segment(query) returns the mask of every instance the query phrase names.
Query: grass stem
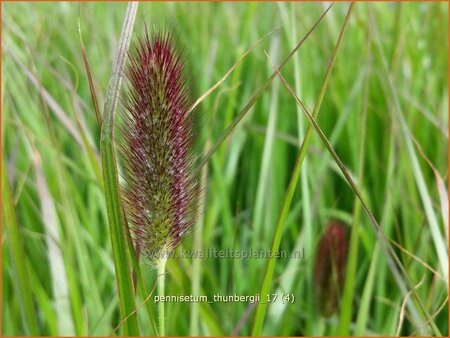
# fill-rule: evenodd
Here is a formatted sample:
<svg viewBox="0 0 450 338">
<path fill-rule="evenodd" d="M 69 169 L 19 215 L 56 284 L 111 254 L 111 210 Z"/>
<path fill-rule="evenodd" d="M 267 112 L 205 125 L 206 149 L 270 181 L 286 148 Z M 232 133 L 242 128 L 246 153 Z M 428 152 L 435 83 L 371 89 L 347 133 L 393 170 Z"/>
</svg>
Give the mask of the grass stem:
<svg viewBox="0 0 450 338">
<path fill-rule="evenodd" d="M 158 297 L 159 295 L 158 309 L 159 315 L 158 313 L 159 321 L 159 336 L 163 337 L 164 335 L 165 337 L 165 302 L 163 301 L 165 293 L 165 271 L 167 259 L 168 258 L 164 257 L 159 261 L 158 268 Z"/>
<path fill-rule="evenodd" d="M 114 262 L 118 289 L 121 318 L 124 318 L 135 310 L 136 306 L 132 284 L 131 267 L 129 263 L 129 248 L 125 231 L 120 201 L 117 167 L 114 145 L 114 126 L 115 112 L 121 85 L 124 66 L 130 42 L 137 10 L 138 3 L 131 2 L 128 6 L 114 66 L 110 80 L 103 114 L 103 118 L 101 134 L 101 144 L 102 164 L 104 179 L 106 204 L 107 208 L 111 239 L 114 257 Z M 139 335 L 139 328 L 136 314 L 134 314 L 125 321 L 124 326 L 124 335 Z"/>
</svg>

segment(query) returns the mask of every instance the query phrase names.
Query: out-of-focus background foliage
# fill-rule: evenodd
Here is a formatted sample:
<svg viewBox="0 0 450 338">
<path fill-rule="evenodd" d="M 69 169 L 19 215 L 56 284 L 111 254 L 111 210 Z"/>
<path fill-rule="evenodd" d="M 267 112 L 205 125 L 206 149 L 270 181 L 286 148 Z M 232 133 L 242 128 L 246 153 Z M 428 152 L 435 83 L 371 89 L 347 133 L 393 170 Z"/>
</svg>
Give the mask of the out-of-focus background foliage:
<svg viewBox="0 0 450 338">
<path fill-rule="evenodd" d="M 126 7 L 125 3 L 82 3 L 80 11 L 77 3 L 9 3 L 2 3 L 2 200 L 2 335 L 107 335 L 120 333 L 118 300 L 104 198 L 99 181 L 99 133 L 83 63 L 78 32 L 79 21 L 101 108 L 103 103 Z M 358 185 L 414 285 L 427 313 L 444 336 L 448 334 L 447 244 L 448 232 L 447 186 L 448 176 L 448 6 L 443 3 L 356 3 L 317 121 Z M 335 335 L 342 311 L 351 311 L 350 334 L 367 335 L 420 334 L 425 322 L 415 320 L 395 282 L 364 211 L 355 215 L 355 196 L 333 159 L 314 132 L 282 237 L 281 250 L 304 250 L 304 259 L 278 259 L 272 284 L 273 293 L 295 295 L 294 304 L 271 303 L 265 318 L 263 333 L 286 335 Z M 229 124 L 274 70 L 264 51 L 279 65 L 327 7 L 320 3 L 141 3 L 134 31 L 142 34 L 145 21 L 149 27 L 174 23 L 180 41 L 187 51 L 196 94 L 200 95 L 220 79 L 253 43 L 279 26 L 253 50 L 220 87 L 203 101 L 200 111 L 210 119 L 210 143 L 215 144 Z M 293 165 L 308 122 L 280 81 L 276 78 L 209 162 L 203 228 L 184 240 L 182 248 L 193 249 L 194 238 L 199 238 L 197 248 L 268 250 L 270 246 Z M 354 216 L 358 221 L 356 271 L 350 278 L 354 282 L 353 297 L 330 318 L 319 317 L 313 297 L 314 282 L 312 272 L 319 235 L 330 220 L 337 220 L 351 227 Z M 170 259 L 165 292 L 169 295 L 191 295 L 193 278 L 200 278 L 200 295 L 253 295 L 259 292 L 266 263 L 265 259 L 229 260 L 207 258 L 193 270 L 193 259 Z M 337 3 L 282 71 L 309 109 L 313 108 L 349 4 Z M 170 335 L 250 334 L 256 306 L 247 303 L 166 303 L 166 332 Z M 156 334 L 144 308 L 138 311 L 142 335 Z M 142 269 L 148 292 L 153 288 L 157 273 L 143 260 Z M 367 131 L 364 150 L 360 152 L 363 123 Z M 363 158 L 362 181 L 358 169 L 361 154 Z M 362 118 L 365 105 L 367 109 L 367 121 Z M 152 298 L 150 308 L 157 312 Z M 138 296 L 137 305 L 146 301 Z M 363 94 L 368 84 L 367 100 Z"/>
</svg>

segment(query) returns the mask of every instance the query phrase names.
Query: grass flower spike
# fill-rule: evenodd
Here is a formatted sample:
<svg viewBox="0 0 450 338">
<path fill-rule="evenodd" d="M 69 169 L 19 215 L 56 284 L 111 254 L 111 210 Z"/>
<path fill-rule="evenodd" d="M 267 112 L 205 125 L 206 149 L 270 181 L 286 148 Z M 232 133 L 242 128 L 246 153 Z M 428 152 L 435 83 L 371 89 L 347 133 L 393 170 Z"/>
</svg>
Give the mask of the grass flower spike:
<svg viewBox="0 0 450 338">
<path fill-rule="evenodd" d="M 328 225 L 319 242 L 314 270 L 316 300 L 318 309 L 323 316 L 327 317 L 331 316 L 333 312 L 337 310 L 345 275 L 345 269 L 347 257 L 348 245 L 346 237 L 346 228 L 343 224 L 335 222 Z"/>
<path fill-rule="evenodd" d="M 131 51 L 126 71 L 129 87 L 123 98 L 122 120 L 120 124 L 120 150 L 124 167 L 123 202 L 137 252 L 147 257 L 155 264 L 176 247 L 194 222 L 196 207 L 196 181 L 194 168 L 197 158 L 192 149 L 196 136 L 194 125 L 193 114 L 187 113 L 191 103 L 189 99 L 189 86 L 181 53 L 176 49 L 171 32 L 154 32 L 150 35 L 147 30 L 144 37 L 137 42 L 135 49 Z"/>
</svg>

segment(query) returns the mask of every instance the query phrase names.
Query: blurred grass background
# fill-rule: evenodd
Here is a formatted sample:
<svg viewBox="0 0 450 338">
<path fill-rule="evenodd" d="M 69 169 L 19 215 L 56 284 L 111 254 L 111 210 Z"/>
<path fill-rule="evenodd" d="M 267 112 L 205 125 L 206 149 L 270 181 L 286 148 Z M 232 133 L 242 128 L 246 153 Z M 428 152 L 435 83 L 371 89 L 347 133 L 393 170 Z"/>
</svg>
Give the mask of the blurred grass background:
<svg viewBox="0 0 450 338">
<path fill-rule="evenodd" d="M 78 34 L 78 3 L 2 3 L 2 198 L 2 335 L 108 335 L 121 332 L 114 330 L 120 321 L 114 270 L 104 198 L 98 178 L 99 132 L 84 70 Z M 359 183 L 358 164 L 363 153 L 362 193 L 387 236 L 398 244 L 395 248 L 422 301 L 441 333 L 448 335 L 448 294 L 446 269 L 448 233 L 448 7 L 443 3 L 379 3 L 356 5 L 323 101 L 318 123 L 355 180 Z M 209 161 L 203 229 L 184 240 L 181 248 L 192 249 L 195 237 L 199 248 L 269 250 L 296 155 L 308 122 L 277 78 Z M 173 22 L 188 55 L 197 95 L 206 91 L 226 73 L 247 48 L 270 31 L 280 27 L 250 53 L 218 90 L 204 100 L 200 109 L 210 120 L 210 142 L 214 144 L 251 96 L 274 71 L 263 51 L 267 51 L 276 64 L 282 61 L 327 7 L 319 3 L 141 3 L 134 31 L 142 34 L 145 23 L 158 26 Z M 327 319 L 318 316 L 312 296 L 313 286 L 312 271 L 319 235 L 330 220 L 340 220 L 350 227 L 355 215 L 355 197 L 336 164 L 314 132 L 281 242 L 281 250 L 304 250 L 304 260 L 279 259 L 272 284 L 272 292 L 295 294 L 294 304 L 270 303 L 262 333 L 286 335 L 335 335 L 341 312 Z M 351 312 L 350 334 L 371 335 L 419 334 L 421 324 L 411 318 L 365 214 L 360 214 L 357 237 L 358 251 L 352 300 L 345 310 Z M 170 259 L 167 266 L 166 295 L 192 294 L 192 279 L 200 280 L 200 295 L 255 295 L 260 289 L 266 263 L 264 259 L 226 260 L 208 258 L 195 264 L 193 259 Z M 322 22 L 282 71 L 311 112 L 348 7 L 347 3 L 335 4 Z M 166 303 L 166 331 L 168 335 L 251 334 L 255 305 L 244 303 Z M 103 103 L 125 11 L 126 3 L 82 3 L 80 14 L 82 33 L 101 108 Z M 141 268 L 148 292 L 154 287 L 156 272 L 143 260 Z M 154 335 L 156 330 L 143 309 L 139 311 L 141 334 Z M 367 133 L 364 149 L 361 153 L 360 133 L 364 120 Z M 367 120 L 362 119 L 363 105 L 367 105 Z M 397 100 L 403 119 L 396 118 Z M 388 75 L 393 81 L 395 90 L 389 87 Z M 369 91 L 364 101 L 366 77 Z M 157 311 L 150 297 L 150 311 Z M 387 62 L 388 72 L 383 68 L 383 56 Z"/>
</svg>

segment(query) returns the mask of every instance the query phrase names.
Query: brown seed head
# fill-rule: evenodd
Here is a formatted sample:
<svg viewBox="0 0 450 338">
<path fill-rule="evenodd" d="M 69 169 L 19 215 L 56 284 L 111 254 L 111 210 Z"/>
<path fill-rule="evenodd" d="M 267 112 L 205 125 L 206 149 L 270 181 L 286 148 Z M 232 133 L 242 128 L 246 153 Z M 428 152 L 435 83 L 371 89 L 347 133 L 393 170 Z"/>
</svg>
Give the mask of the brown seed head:
<svg viewBox="0 0 450 338">
<path fill-rule="evenodd" d="M 338 308 L 340 297 L 345 275 L 345 269 L 347 257 L 348 243 L 346 237 L 346 228 L 342 223 L 334 222 L 328 225 L 320 239 L 316 257 L 314 272 L 316 301 L 318 308 L 323 316 L 328 317 Z"/>
</svg>

